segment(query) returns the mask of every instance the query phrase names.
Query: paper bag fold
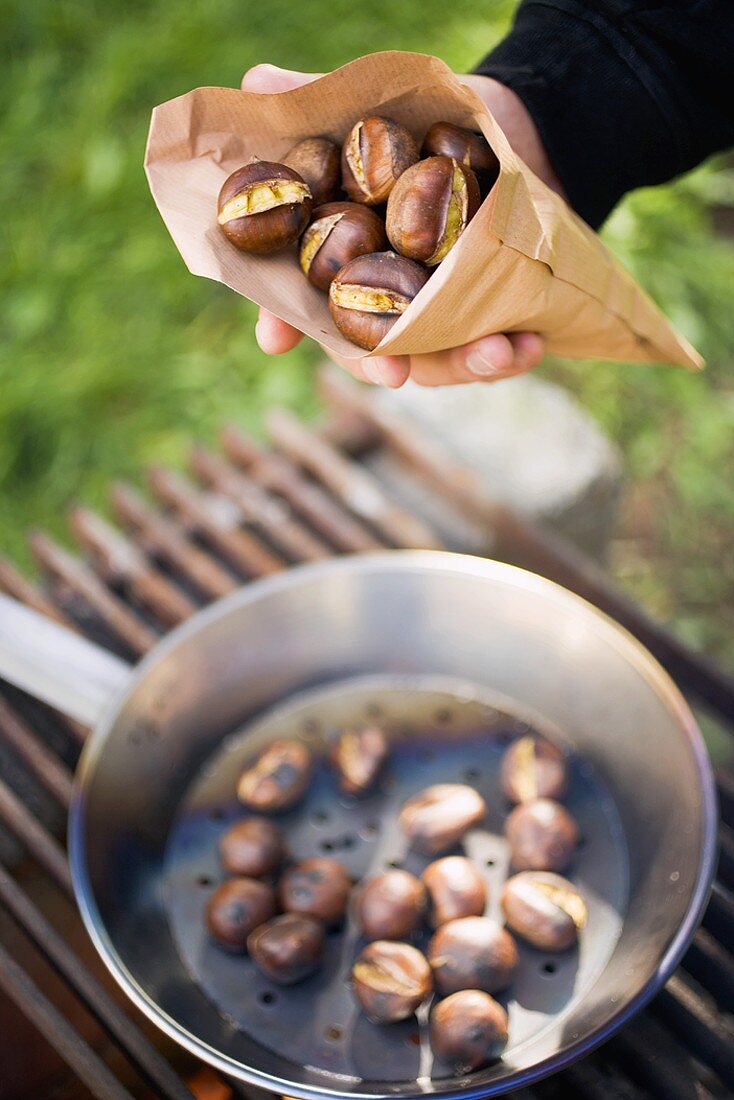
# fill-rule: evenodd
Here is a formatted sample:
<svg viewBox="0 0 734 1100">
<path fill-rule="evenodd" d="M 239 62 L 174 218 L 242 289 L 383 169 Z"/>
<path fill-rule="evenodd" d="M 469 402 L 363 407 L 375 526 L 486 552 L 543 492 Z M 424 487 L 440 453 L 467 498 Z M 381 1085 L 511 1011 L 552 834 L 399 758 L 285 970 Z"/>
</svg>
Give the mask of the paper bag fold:
<svg viewBox="0 0 734 1100">
<path fill-rule="evenodd" d="M 224 88 L 199 88 L 154 108 L 145 158 L 146 174 L 160 213 L 190 272 L 220 281 L 300 329 L 333 352 L 353 359 L 366 354 L 342 337 L 331 322 L 326 296 L 311 286 L 300 271 L 294 249 L 266 257 L 243 255 L 223 235 L 216 224 L 216 199 L 224 178 L 253 155 L 277 161 L 299 139 L 320 133 L 341 143 L 355 121 L 368 114 L 384 114 L 406 125 L 420 143 L 431 122 L 443 120 L 483 132 L 501 162 L 499 180 L 453 250 L 373 354 L 417 354 L 443 350 L 497 331 L 534 330 L 545 336 L 549 350 L 567 356 L 672 363 L 695 369 L 703 365 L 700 357 L 604 245 L 598 236 L 519 159 L 471 84 L 475 78 L 459 81 L 441 60 L 420 54 L 388 52 L 363 57 L 309 84 L 278 94 L 259 94 Z"/>
</svg>

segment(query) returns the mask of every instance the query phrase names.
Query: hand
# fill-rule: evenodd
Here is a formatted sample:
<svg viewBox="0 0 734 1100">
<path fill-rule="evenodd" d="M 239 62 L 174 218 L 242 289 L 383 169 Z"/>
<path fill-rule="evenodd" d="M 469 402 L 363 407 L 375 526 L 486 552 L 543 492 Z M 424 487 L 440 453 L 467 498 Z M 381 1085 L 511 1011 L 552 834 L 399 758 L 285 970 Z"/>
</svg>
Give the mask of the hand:
<svg viewBox="0 0 734 1100">
<path fill-rule="evenodd" d="M 469 344 L 431 355 L 401 356 L 386 356 L 360 360 L 341 359 L 331 352 L 327 353 L 358 380 L 397 389 L 409 378 L 420 385 L 435 386 L 481 381 L 495 381 L 529 371 L 539 364 L 544 354 L 544 341 L 536 332 L 491 334 Z M 535 125 L 522 102 L 511 90 L 488 77 L 468 76 L 464 81 L 483 98 L 517 153 L 540 178 L 561 194 L 562 188 L 549 162 Z M 242 89 L 253 92 L 268 93 L 285 91 L 316 79 L 318 75 L 285 70 L 266 64 L 260 64 L 249 70 L 242 79 Z M 304 334 L 261 307 L 256 328 L 256 338 L 263 351 L 270 354 L 283 354 L 297 345 Z"/>
</svg>

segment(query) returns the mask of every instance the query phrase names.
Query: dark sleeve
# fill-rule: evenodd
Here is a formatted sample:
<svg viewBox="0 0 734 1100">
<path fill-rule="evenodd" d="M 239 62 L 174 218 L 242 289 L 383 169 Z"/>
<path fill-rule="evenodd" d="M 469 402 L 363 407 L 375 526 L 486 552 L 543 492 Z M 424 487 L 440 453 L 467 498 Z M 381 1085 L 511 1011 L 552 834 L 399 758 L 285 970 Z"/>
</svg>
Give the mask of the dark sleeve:
<svg viewBox="0 0 734 1100">
<path fill-rule="evenodd" d="M 663 182 L 697 165 L 709 155 L 734 144 L 734 0 L 522 0 L 511 33 L 478 65 L 477 73 L 493 77 L 515 91 L 533 116 L 552 164 L 575 210 L 593 226 L 598 227 L 624 193 L 637 187 Z"/>
</svg>

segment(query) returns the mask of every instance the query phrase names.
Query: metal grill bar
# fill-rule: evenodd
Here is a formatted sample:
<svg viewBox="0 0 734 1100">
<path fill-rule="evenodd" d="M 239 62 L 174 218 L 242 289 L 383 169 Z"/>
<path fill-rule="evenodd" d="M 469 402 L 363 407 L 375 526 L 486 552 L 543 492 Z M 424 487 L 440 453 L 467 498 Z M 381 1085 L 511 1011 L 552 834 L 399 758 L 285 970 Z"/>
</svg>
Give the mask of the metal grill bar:
<svg viewBox="0 0 734 1100">
<path fill-rule="evenodd" d="M 106 1032 L 115 1040 L 144 1078 L 155 1087 L 157 1094 L 170 1100 L 191 1100 L 192 1094 L 150 1042 L 92 976 L 84 965 L 0 864 L 0 901 L 40 951 L 64 978 Z M 68 897 L 73 899 L 73 891 L 68 863 L 62 849 L 41 824 L 31 815 L 12 791 L 0 779 L 0 817 Z M 4 701 L 0 698 L 0 716 L 7 713 L 17 724 L 23 725 Z M 87 1083 L 76 1062 L 69 1061 L 78 1076 Z M 84 1041 L 78 1036 L 74 1044 L 83 1045 Z M 45 782 L 46 789 L 52 789 L 52 784 Z M 38 778 L 49 779 L 45 773 Z M 12 989 L 5 990 L 14 997 Z M 57 1045 L 52 1036 L 52 1045 Z"/>
<path fill-rule="evenodd" d="M 30 1019 L 98 1100 L 133 1100 L 131 1093 L 123 1087 L 110 1069 L 38 988 L 0 943 L 0 987 L 14 1002 L 23 1014 Z"/>
<path fill-rule="evenodd" d="M 618 1072 L 605 1067 L 604 1071 L 590 1061 L 583 1061 L 569 1067 L 564 1073 L 564 1084 L 574 1089 L 587 1100 L 645 1100 L 643 1092 L 632 1082 Z"/>
<path fill-rule="evenodd" d="M 63 850 L 58 843 L 36 819 L 4 781 L 0 779 L 0 817 L 67 896 L 74 898 L 70 870 Z"/>
<path fill-rule="evenodd" d="M 7 559 L 0 557 L 0 590 L 64 625 L 76 630 L 76 625 L 71 622 L 51 600 L 21 574 L 15 568 Z"/>
<path fill-rule="evenodd" d="M 653 1009 L 678 1035 L 701 1061 L 708 1065 L 734 1090 L 734 1030 L 720 1014 L 677 973 L 670 980 L 653 1004 Z"/>
<path fill-rule="evenodd" d="M 13 711 L 7 702 L 0 696 L 0 735 L 14 750 L 33 774 L 54 796 L 64 808 L 68 809 L 71 800 L 72 782 L 71 773 L 43 743 L 37 739 L 34 733 Z"/>
<path fill-rule="evenodd" d="M 706 1100 L 713 1094 L 697 1078 L 696 1066 L 679 1043 L 657 1022 L 646 1012 L 637 1018 L 633 1027 L 627 1028 L 610 1042 L 610 1048 L 626 1071 L 653 1096 L 662 1100 Z"/>
<path fill-rule="evenodd" d="M 729 827 L 725 824 L 722 824 L 719 832 L 719 842 L 720 846 L 718 874 L 721 879 L 728 885 L 734 885 L 734 830 Z"/>
<path fill-rule="evenodd" d="M 155 644 L 157 636 L 126 604 L 108 590 L 89 567 L 70 554 L 45 534 L 36 531 L 30 538 L 31 548 L 40 566 L 67 586 L 69 590 L 82 598 L 109 626 L 126 647 L 137 656 L 141 656 Z"/>
<path fill-rule="evenodd" d="M 291 508 L 284 502 L 275 498 L 244 473 L 231 467 L 224 459 L 202 447 L 195 447 L 190 454 L 190 465 L 195 474 L 211 488 L 231 499 L 241 510 L 245 522 L 257 524 L 273 544 L 293 560 L 317 560 L 330 556 L 331 552 L 326 544 L 313 534 L 305 525 L 295 518 Z"/>
<path fill-rule="evenodd" d="M 0 590 L 13 597 L 52 619 L 76 631 L 77 627 L 51 600 L 34 585 L 19 573 L 12 564 L 0 555 Z M 86 736 L 86 730 L 81 724 L 72 719 L 58 715 L 57 720 L 78 744 L 82 744 Z"/>
<path fill-rule="evenodd" d="M 214 494 L 205 495 L 192 487 L 182 475 L 162 468 L 154 468 L 149 475 L 150 487 L 159 500 L 173 509 L 196 530 L 244 576 L 251 577 L 266 575 L 278 571 L 284 567 L 284 562 L 268 549 L 254 536 L 240 527 L 241 516 L 235 506 L 223 496 Z"/>
<path fill-rule="evenodd" d="M 723 771 L 719 769 L 716 774 L 717 788 L 719 797 L 721 814 L 723 819 L 734 826 L 734 775 Z"/>
<path fill-rule="evenodd" d="M 704 928 L 700 928 L 696 934 L 682 964 L 684 969 L 713 995 L 722 1011 L 734 1012 L 734 960 L 709 932 Z"/>
<path fill-rule="evenodd" d="M 196 605 L 177 587 L 152 566 L 140 548 L 88 508 L 76 507 L 70 513 L 71 530 L 81 545 L 91 552 L 93 564 L 104 580 L 113 585 L 124 585 L 134 599 L 140 602 L 158 621 L 163 627 L 173 627 L 196 611 Z"/>
<path fill-rule="evenodd" d="M 719 882 L 715 882 L 712 888 L 709 904 L 703 919 L 703 926 L 711 932 L 719 942 L 728 947 L 734 944 L 734 898 Z"/>
<path fill-rule="evenodd" d="M 119 519 L 134 531 L 142 546 L 149 552 L 158 556 L 208 599 L 216 599 L 229 593 L 237 587 L 238 582 L 233 574 L 189 539 L 175 522 L 152 509 L 133 488 L 119 482 L 112 489 L 110 495 L 112 505 Z"/>
<path fill-rule="evenodd" d="M 191 1100 L 192 1095 L 166 1062 L 98 982 L 1 865 L 0 868 L 0 900 L 40 951 L 65 979 L 100 1025 L 122 1048 L 141 1075 L 168 1100 Z"/>
<path fill-rule="evenodd" d="M 332 445 L 321 438 L 285 410 L 279 409 L 269 413 L 266 418 L 267 431 L 278 447 L 317 478 L 345 503 L 362 521 L 375 528 L 394 545 L 415 548 L 440 548 L 441 544 L 426 525 L 404 509 L 394 504 L 385 493 L 378 480 L 357 464 L 347 459 Z"/>
<path fill-rule="evenodd" d="M 333 499 L 319 487 L 306 479 L 296 465 L 277 453 L 264 451 L 230 424 L 221 431 L 221 441 L 225 451 L 232 461 L 249 471 L 262 485 L 283 497 L 299 515 L 309 522 L 331 542 L 336 549 L 348 552 L 382 549 L 386 544 L 336 504 Z"/>
</svg>

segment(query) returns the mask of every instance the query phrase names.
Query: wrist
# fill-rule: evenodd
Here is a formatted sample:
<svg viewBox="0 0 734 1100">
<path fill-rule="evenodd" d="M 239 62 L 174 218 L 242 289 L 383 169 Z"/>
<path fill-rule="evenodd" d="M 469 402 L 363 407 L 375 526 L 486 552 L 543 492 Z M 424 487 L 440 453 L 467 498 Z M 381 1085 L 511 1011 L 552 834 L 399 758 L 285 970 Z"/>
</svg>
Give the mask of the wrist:
<svg viewBox="0 0 734 1100">
<path fill-rule="evenodd" d="M 471 74 L 460 77 L 462 81 L 480 96 L 504 133 L 514 151 L 535 174 L 553 190 L 567 199 L 564 189 L 551 163 L 533 118 L 521 99 L 513 90 L 491 77 Z"/>
</svg>

